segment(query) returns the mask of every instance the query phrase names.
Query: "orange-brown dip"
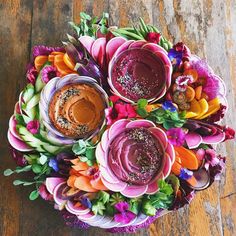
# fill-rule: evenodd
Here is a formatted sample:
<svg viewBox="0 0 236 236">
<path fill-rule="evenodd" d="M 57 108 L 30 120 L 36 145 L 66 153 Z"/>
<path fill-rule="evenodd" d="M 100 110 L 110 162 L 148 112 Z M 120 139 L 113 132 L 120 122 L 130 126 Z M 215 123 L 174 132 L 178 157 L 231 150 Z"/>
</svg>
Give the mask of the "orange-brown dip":
<svg viewBox="0 0 236 236">
<path fill-rule="evenodd" d="M 103 98 L 100 94 L 95 88 L 90 85 L 86 84 L 69 84 L 56 91 L 51 100 L 49 106 L 49 116 L 52 123 L 57 130 L 66 136 L 74 138 L 82 138 L 86 137 L 91 134 L 102 124 L 104 117 L 104 110 L 106 106 Z"/>
</svg>

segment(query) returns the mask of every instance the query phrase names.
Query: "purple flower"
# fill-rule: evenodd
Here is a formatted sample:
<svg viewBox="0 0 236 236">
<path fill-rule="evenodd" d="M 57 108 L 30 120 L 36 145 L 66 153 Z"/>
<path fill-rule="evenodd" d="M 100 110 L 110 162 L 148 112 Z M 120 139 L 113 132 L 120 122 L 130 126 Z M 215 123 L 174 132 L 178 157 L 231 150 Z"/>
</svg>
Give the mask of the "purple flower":
<svg viewBox="0 0 236 236">
<path fill-rule="evenodd" d="M 38 45 L 40 46 L 34 46 L 33 49 L 33 53 L 32 51 L 33 57 L 34 58 L 41 55 L 48 55 L 52 52 L 54 51 L 61 52 L 65 52 L 65 49 L 62 47 L 49 47 L 42 45 Z"/>
<path fill-rule="evenodd" d="M 180 42 L 176 44 L 175 44 L 172 49 L 169 50 L 168 55 L 169 59 L 174 63 L 172 64 L 176 64 L 177 66 L 181 63 L 182 59 L 183 61 L 188 60 L 191 55 L 190 51 L 186 45 L 181 42 Z"/>
<path fill-rule="evenodd" d="M 172 145 L 178 146 L 182 146 L 184 144 L 185 140 L 185 132 L 180 128 L 172 128 L 166 131 L 166 132 L 168 139 Z"/>
<path fill-rule="evenodd" d="M 60 171 L 59 170 L 58 161 L 57 163 L 56 159 L 51 158 L 49 162 L 49 167 L 50 167 L 56 172 Z"/>
<path fill-rule="evenodd" d="M 175 112 L 177 109 L 176 108 L 170 100 L 168 100 L 162 103 L 162 108 L 165 110 L 169 110 L 171 112 Z"/>
<path fill-rule="evenodd" d="M 89 198 L 85 197 L 81 197 L 81 200 L 80 201 L 82 205 L 86 207 L 91 209 L 92 208 L 92 204 Z"/>
<path fill-rule="evenodd" d="M 33 134 L 37 134 L 39 130 L 40 124 L 38 120 L 34 120 L 29 122 L 28 122 L 26 127 L 29 132 Z"/>
<path fill-rule="evenodd" d="M 134 213 L 128 210 L 129 206 L 130 205 L 126 202 L 120 202 L 116 204 L 115 203 L 115 207 L 117 211 L 118 211 L 120 212 L 114 215 L 114 220 L 117 222 L 124 223 L 128 223 L 133 220 L 136 216 Z"/>
<path fill-rule="evenodd" d="M 206 152 L 205 153 L 204 157 L 206 162 L 205 164 L 205 168 L 208 169 L 209 169 L 209 165 L 213 167 L 217 165 L 220 161 L 216 155 L 216 153 L 214 149 L 208 149 L 204 151 Z"/>
<path fill-rule="evenodd" d="M 51 66 L 46 66 L 42 69 L 41 74 L 42 72 L 42 80 L 44 83 L 48 83 L 52 78 L 60 76 L 60 73 L 57 71 L 55 67 Z"/>
<path fill-rule="evenodd" d="M 34 68 L 36 67 L 30 67 L 32 68 L 28 69 L 26 76 L 28 82 L 34 85 L 37 77 L 38 75 L 38 73 L 36 69 Z"/>
<path fill-rule="evenodd" d="M 192 82 L 193 81 L 193 77 L 189 75 L 184 75 L 182 76 L 178 76 L 175 81 L 175 82 L 177 85 L 177 90 L 184 92 L 186 90 L 187 86 L 187 84 Z"/>
<path fill-rule="evenodd" d="M 225 168 L 225 164 L 226 158 L 219 155 L 218 157 L 219 161 L 218 164 L 214 165 L 216 166 L 211 166 L 209 167 L 210 173 L 210 174 L 212 181 L 217 180 L 221 179 L 220 178 L 220 174 L 221 175 Z"/>
<path fill-rule="evenodd" d="M 45 183 L 41 184 L 38 190 L 40 195 L 44 200 L 48 201 L 52 201 L 53 199 L 53 198 L 52 194 L 49 193 L 47 189 L 45 184 L 43 184 Z"/>
<path fill-rule="evenodd" d="M 191 178 L 193 176 L 193 172 L 185 168 L 181 168 L 179 178 L 184 179 L 182 180 L 187 180 Z"/>
</svg>

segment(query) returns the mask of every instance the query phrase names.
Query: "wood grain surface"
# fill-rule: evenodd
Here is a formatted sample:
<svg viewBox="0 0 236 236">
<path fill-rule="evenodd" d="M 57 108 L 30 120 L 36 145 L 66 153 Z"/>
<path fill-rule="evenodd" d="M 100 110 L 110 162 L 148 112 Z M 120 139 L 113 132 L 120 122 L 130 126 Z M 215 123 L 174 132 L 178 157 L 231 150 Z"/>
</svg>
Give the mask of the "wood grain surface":
<svg viewBox="0 0 236 236">
<path fill-rule="evenodd" d="M 98 15 L 105 11 L 110 13 L 111 24 L 124 26 L 136 21 L 138 16 L 142 16 L 145 20 L 158 26 L 162 31 L 164 35 L 174 42 L 183 41 L 189 46 L 192 52 L 207 59 L 212 68 L 222 77 L 227 86 L 227 97 L 229 104 L 229 112 L 223 121 L 236 129 L 236 0 L 230 0 L 120 0 L 86 0 L 33 0 L 0 0 L 0 150 L 1 160 L 0 169 L 0 236 L 47 236 L 51 235 L 60 236 L 88 236 L 111 235 L 95 228 L 85 232 L 77 229 L 72 229 L 65 226 L 59 214 L 48 204 L 41 200 L 33 201 L 27 200 L 31 188 L 15 187 L 11 184 L 15 176 L 6 178 L 1 174 L 5 168 L 14 168 L 15 164 L 10 155 L 6 138 L 8 120 L 12 113 L 14 105 L 26 82 L 25 77 L 25 67 L 30 58 L 31 47 L 38 44 L 59 45 L 65 37 L 65 33 L 69 30 L 67 22 L 71 20 L 79 22 L 79 11 L 85 11 L 91 14 Z M 159 219 L 148 229 L 139 231 L 135 236 L 160 236 L 164 235 L 179 236 L 199 236 L 236 235 L 236 145 L 234 140 L 222 145 L 218 149 L 221 153 L 227 156 L 227 170 L 220 182 L 215 183 L 212 187 L 198 194 L 190 206 L 169 214 Z"/>
</svg>

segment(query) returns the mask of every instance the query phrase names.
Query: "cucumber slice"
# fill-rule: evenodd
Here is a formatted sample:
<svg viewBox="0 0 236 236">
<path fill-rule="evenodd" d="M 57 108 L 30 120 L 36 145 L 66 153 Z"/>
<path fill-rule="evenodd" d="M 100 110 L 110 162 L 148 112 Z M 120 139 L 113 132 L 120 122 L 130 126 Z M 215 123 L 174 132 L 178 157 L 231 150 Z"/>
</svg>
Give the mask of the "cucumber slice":
<svg viewBox="0 0 236 236">
<path fill-rule="evenodd" d="M 23 92 L 22 97 L 25 103 L 26 103 L 33 97 L 34 93 L 34 87 L 33 85 L 29 83 L 25 88 Z"/>
<path fill-rule="evenodd" d="M 23 119 L 26 124 L 32 120 L 29 116 L 22 114 Z"/>
<path fill-rule="evenodd" d="M 47 152 L 55 155 L 56 154 L 62 151 L 64 149 L 62 148 L 57 146 L 53 146 L 49 144 L 47 144 L 41 147 L 46 151 L 44 152 Z"/>
<path fill-rule="evenodd" d="M 37 78 L 36 81 L 35 85 L 35 89 L 37 93 L 41 91 L 45 85 L 46 84 L 42 81 L 41 77 L 41 73 L 40 73 Z"/>
<path fill-rule="evenodd" d="M 30 120 L 31 121 L 35 119 L 36 115 L 36 108 L 34 107 L 29 110 L 24 110 L 24 114 L 25 112 L 27 116 Z"/>
<path fill-rule="evenodd" d="M 39 94 L 35 94 L 26 105 L 26 110 L 30 110 L 37 105 L 38 105 L 40 98 L 40 94 L 38 93 Z"/>
</svg>

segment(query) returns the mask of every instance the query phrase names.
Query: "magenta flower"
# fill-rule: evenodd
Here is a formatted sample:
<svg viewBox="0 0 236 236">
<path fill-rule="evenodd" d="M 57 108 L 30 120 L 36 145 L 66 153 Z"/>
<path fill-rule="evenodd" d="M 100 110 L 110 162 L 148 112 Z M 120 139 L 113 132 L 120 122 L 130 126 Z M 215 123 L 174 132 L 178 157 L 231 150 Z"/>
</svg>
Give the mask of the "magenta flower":
<svg viewBox="0 0 236 236">
<path fill-rule="evenodd" d="M 112 107 L 107 108 L 105 111 L 107 122 L 108 125 L 111 125 L 117 121 L 117 120 L 125 118 L 134 118 L 138 115 L 137 114 L 134 108 L 131 104 L 127 104 L 120 102 L 118 102 L 119 98 L 116 96 L 111 96 L 110 99 L 113 102 L 114 106 Z"/>
<path fill-rule="evenodd" d="M 44 200 L 48 201 L 52 201 L 53 199 L 53 198 L 52 194 L 49 193 L 47 189 L 45 184 L 43 184 L 45 183 L 41 184 L 38 190 L 40 195 Z"/>
<path fill-rule="evenodd" d="M 170 129 L 166 132 L 166 133 L 169 140 L 172 145 L 178 146 L 182 146 L 184 144 L 185 140 L 185 135 L 186 135 L 184 131 L 180 128 L 172 128 Z"/>
<path fill-rule="evenodd" d="M 182 75 L 184 76 L 179 76 L 177 77 L 175 82 L 177 85 L 177 90 L 184 92 L 186 90 L 188 83 L 192 83 L 193 81 L 193 77 L 189 75 Z"/>
<path fill-rule="evenodd" d="M 35 84 L 36 79 L 38 75 L 38 73 L 36 69 L 34 68 L 36 67 L 33 67 L 29 68 L 26 75 L 27 81 L 33 85 Z"/>
<path fill-rule="evenodd" d="M 28 122 L 26 127 L 29 132 L 33 134 L 37 134 L 39 130 L 40 124 L 38 120 L 34 120 L 29 122 Z"/>
<path fill-rule="evenodd" d="M 41 72 L 42 74 L 42 80 L 44 83 L 48 83 L 52 78 L 60 76 L 60 74 L 56 69 L 55 67 L 51 66 L 47 66 L 43 68 Z"/>
<path fill-rule="evenodd" d="M 25 158 L 23 153 L 18 151 L 18 150 L 10 146 L 10 151 L 11 149 L 12 156 L 15 161 L 17 165 L 17 166 L 21 166 L 22 167 L 27 165 L 27 160 Z"/>
<path fill-rule="evenodd" d="M 156 32 L 148 32 L 145 39 L 149 42 L 157 44 L 159 43 L 161 38 L 161 34 Z"/>
<path fill-rule="evenodd" d="M 219 164 L 220 161 L 216 154 L 215 150 L 213 149 L 208 149 L 206 150 L 205 151 L 205 155 L 204 157 L 206 161 L 205 166 L 206 169 L 209 169 L 209 166 L 213 167 Z"/>
<path fill-rule="evenodd" d="M 120 212 L 114 215 L 114 219 L 117 223 L 118 222 L 126 224 L 132 221 L 136 216 L 137 215 L 132 212 L 128 210 L 129 206 L 130 205 L 126 202 L 120 202 L 116 204 L 115 203 L 115 207 L 117 211 L 118 211 Z"/>
<path fill-rule="evenodd" d="M 62 47 L 49 47 L 42 45 L 37 45 L 39 46 L 34 46 L 33 49 L 33 53 L 32 51 L 33 57 L 34 58 L 41 55 L 48 55 L 52 52 L 54 51 L 61 52 L 65 52 L 65 49 Z"/>
</svg>

